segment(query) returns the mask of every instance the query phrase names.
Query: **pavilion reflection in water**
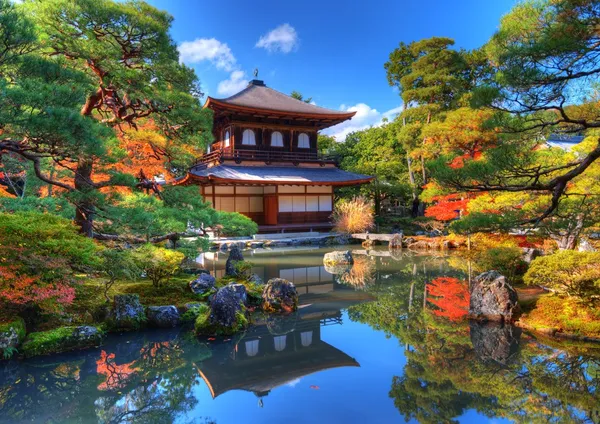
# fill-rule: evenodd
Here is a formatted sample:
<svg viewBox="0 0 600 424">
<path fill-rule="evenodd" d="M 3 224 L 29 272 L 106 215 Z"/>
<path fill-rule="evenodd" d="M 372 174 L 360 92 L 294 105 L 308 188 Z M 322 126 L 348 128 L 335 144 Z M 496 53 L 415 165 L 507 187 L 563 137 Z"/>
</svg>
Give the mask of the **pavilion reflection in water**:
<svg viewBox="0 0 600 424">
<path fill-rule="evenodd" d="M 232 390 L 242 390 L 252 392 L 259 397 L 267 395 L 271 390 L 298 380 L 303 377 L 324 370 L 341 367 L 360 367 L 355 359 L 321 339 L 321 327 L 325 325 L 340 325 L 342 316 L 338 309 L 337 314 L 321 319 L 303 319 L 300 315 L 273 321 L 262 322 L 248 331 L 223 360 L 223 356 L 216 355 L 198 365 L 198 371 L 208 387 L 213 398 Z"/>
</svg>

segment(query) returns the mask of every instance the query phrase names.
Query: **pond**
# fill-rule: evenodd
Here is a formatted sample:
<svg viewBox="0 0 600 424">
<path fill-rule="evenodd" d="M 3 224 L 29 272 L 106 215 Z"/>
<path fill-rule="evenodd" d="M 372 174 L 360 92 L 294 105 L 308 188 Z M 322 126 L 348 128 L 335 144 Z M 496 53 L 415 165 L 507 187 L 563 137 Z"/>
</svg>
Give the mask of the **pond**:
<svg viewBox="0 0 600 424">
<path fill-rule="evenodd" d="M 464 322 L 468 279 L 474 265 L 457 256 L 428 256 L 378 249 L 367 252 L 358 248 L 353 252 L 357 262 L 350 273 L 332 275 L 323 266 L 323 254 L 332 249 L 301 249 L 245 252 L 246 259 L 254 263 L 254 271 L 263 279 L 283 277 L 295 282 L 301 297 L 299 313 L 286 317 L 255 317 L 255 325 L 242 335 L 220 339 L 193 337 L 188 329 L 180 329 L 111 335 L 101 348 L 54 356 L 0 364 L 0 423 L 287 423 L 329 423 L 458 422 L 462 423 L 545 422 L 600 422 L 600 346 L 562 343 L 537 338 L 513 328 Z M 223 271 L 226 254 L 209 252 L 198 260 L 218 277 Z"/>
</svg>

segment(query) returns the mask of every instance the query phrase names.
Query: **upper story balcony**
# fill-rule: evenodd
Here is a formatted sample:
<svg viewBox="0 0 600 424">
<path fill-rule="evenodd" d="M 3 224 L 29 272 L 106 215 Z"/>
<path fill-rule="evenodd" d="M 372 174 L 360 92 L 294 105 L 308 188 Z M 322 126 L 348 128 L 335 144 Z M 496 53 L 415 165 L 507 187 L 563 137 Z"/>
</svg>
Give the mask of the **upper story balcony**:
<svg viewBox="0 0 600 424">
<path fill-rule="evenodd" d="M 292 151 L 252 148 L 237 149 L 227 148 L 221 148 L 220 143 L 214 143 L 210 152 L 197 159 L 196 164 L 207 164 L 217 162 L 221 163 L 230 160 L 239 163 L 246 161 L 254 161 L 263 162 L 267 165 L 274 163 L 281 164 L 281 162 L 289 162 L 295 165 L 303 163 L 337 164 L 333 156 L 320 154 L 316 149 L 307 149 L 303 151 Z"/>
</svg>

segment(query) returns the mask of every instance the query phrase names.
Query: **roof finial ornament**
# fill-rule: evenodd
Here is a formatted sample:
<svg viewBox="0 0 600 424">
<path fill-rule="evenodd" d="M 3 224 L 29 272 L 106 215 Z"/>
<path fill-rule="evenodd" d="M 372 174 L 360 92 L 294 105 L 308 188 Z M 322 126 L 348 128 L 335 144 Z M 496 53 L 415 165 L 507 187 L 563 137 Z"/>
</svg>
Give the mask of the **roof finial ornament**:
<svg viewBox="0 0 600 424">
<path fill-rule="evenodd" d="M 259 77 L 258 76 L 258 72 L 259 74 L 258 68 L 255 68 L 253 73 L 255 78 Z"/>
</svg>

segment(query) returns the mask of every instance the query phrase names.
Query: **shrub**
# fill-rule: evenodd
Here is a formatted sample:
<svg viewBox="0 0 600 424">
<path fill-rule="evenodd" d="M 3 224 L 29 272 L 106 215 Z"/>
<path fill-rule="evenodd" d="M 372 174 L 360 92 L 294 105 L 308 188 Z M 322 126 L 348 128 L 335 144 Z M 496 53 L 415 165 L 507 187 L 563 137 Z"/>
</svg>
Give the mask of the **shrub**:
<svg viewBox="0 0 600 424">
<path fill-rule="evenodd" d="M 118 279 L 134 280 L 139 275 L 141 270 L 138 265 L 131 251 L 127 250 L 105 249 L 101 255 L 101 263 L 98 269 L 103 275 L 105 278 L 102 283 L 103 285 L 103 293 L 107 303 L 111 301 L 107 293 Z"/>
<path fill-rule="evenodd" d="M 372 203 L 367 200 L 363 197 L 356 197 L 350 200 L 340 200 L 336 205 L 333 215 L 333 219 L 336 231 L 347 233 L 361 233 L 374 227 L 374 222 L 373 207 Z"/>
<path fill-rule="evenodd" d="M 506 277 L 512 283 L 517 282 L 526 270 L 526 264 L 522 258 L 522 250 L 516 247 L 508 247 L 504 246 L 487 249 L 478 252 L 475 258 L 476 267 L 479 271 L 484 272 L 492 270 L 496 270 Z"/>
<path fill-rule="evenodd" d="M 28 305 L 35 305 L 43 310 L 56 311 L 74 300 L 75 292 L 73 286 L 76 282 L 74 270 L 86 271 L 98 266 L 100 262 L 98 254 L 99 247 L 94 241 L 79 234 L 71 221 L 53 215 L 36 212 L 19 212 L 12 214 L 0 213 L 0 303 L 4 303 L 14 310 L 24 308 Z"/>
<path fill-rule="evenodd" d="M 250 279 L 252 272 L 253 263 L 246 261 L 239 261 L 235 263 L 235 271 L 236 277 L 246 280 Z"/>
<path fill-rule="evenodd" d="M 152 282 L 154 286 L 158 288 L 165 279 L 175 274 L 178 270 L 180 265 L 184 258 L 184 254 L 177 251 L 159 247 L 150 244 L 146 244 L 135 251 L 134 256 L 139 268 L 144 271 L 146 275 Z"/>
<path fill-rule="evenodd" d="M 529 285 L 539 285 L 564 295 L 573 296 L 581 300 L 592 301 L 597 301 L 600 297 L 600 252 L 582 252 L 563 250 L 548 256 L 539 257 L 532 261 L 528 270 L 524 277 L 525 283 Z"/>
<path fill-rule="evenodd" d="M 258 232 L 258 225 L 248 217 L 236 212 L 229 212 L 217 211 L 217 222 L 219 226 L 219 231 L 221 235 L 233 237 L 237 237 L 250 236 Z"/>
</svg>

